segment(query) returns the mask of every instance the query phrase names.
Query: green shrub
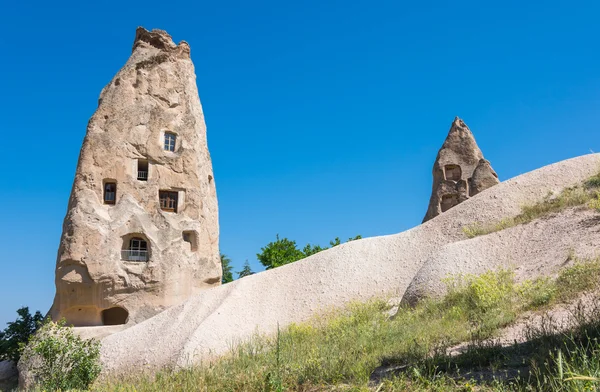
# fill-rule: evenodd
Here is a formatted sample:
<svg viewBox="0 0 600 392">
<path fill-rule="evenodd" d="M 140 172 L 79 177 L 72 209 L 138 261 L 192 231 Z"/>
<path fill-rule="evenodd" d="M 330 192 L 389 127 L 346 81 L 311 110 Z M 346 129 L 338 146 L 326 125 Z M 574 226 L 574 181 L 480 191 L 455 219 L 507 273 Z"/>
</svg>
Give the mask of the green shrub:
<svg viewBox="0 0 600 392">
<path fill-rule="evenodd" d="M 589 189 L 600 188 L 600 172 L 598 173 L 587 180 L 584 185 L 585 185 L 585 187 Z"/>
<path fill-rule="evenodd" d="M 30 340 L 23 353 L 23 358 L 29 365 L 29 370 L 39 388 L 51 391 L 77 389 L 87 389 L 99 374 L 101 369 L 99 360 L 100 352 L 100 343 L 94 339 L 84 340 L 73 333 L 72 327 L 65 327 L 64 320 L 58 323 L 47 321 Z"/>
<path fill-rule="evenodd" d="M 600 191 L 595 191 L 595 196 L 589 201 L 588 206 L 591 209 L 598 211 L 600 211 Z"/>
<path fill-rule="evenodd" d="M 563 269 L 559 274 L 556 283 L 559 298 L 562 300 L 568 300 L 573 298 L 580 293 L 592 290 L 599 287 L 600 280 L 600 259 L 584 261 L 578 260 L 571 266 Z"/>
<path fill-rule="evenodd" d="M 471 275 L 464 275 L 451 278 L 444 280 L 449 290 L 444 300 L 446 306 L 462 308 L 466 310 L 470 322 L 476 326 L 476 334 L 480 337 L 487 337 L 496 329 L 513 321 L 516 316 L 516 303 L 517 293 L 514 282 L 514 274 L 511 270 L 501 269 L 497 271 L 489 271 L 479 276 Z"/>
<path fill-rule="evenodd" d="M 538 278 L 532 281 L 528 280 L 519 285 L 518 292 L 524 304 L 524 309 L 535 309 L 550 304 L 555 299 L 557 290 L 556 285 L 550 278 L 545 277 L 543 278 Z"/>
<path fill-rule="evenodd" d="M 24 346 L 32 335 L 35 333 L 43 319 L 43 315 L 38 311 L 32 316 L 29 311 L 29 307 L 23 307 L 17 310 L 19 318 L 13 322 L 9 322 L 7 327 L 4 331 L 0 332 L 0 361 L 7 360 L 17 363 L 19 360 Z"/>
</svg>

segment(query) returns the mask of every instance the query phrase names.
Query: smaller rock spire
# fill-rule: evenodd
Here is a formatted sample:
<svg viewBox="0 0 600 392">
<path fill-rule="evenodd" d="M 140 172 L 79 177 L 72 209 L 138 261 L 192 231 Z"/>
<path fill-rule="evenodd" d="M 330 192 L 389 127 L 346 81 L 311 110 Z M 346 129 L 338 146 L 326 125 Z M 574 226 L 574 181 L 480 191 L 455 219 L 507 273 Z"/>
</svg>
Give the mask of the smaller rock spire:
<svg viewBox="0 0 600 392">
<path fill-rule="evenodd" d="M 423 220 L 425 222 L 499 182 L 497 175 L 488 161 L 484 159 L 483 155 L 477 144 L 471 131 L 462 119 L 456 117 L 453 122 L 446 138 L 438 154 L 433 167 L 433 180 L 432 193 L 427 212 Z"/>
</svg>

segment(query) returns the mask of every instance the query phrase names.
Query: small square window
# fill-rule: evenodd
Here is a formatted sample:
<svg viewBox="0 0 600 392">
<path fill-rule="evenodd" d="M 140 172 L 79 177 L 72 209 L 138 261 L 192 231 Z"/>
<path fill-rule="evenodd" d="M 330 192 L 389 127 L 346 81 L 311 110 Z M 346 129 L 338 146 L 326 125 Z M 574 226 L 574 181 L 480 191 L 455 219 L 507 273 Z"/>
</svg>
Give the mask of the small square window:
<svg viewBox="0 0 600 392">
<path fill-rule="evenodd" d="M 164 137 L 164 150 L 174 152 L 175 150 L 176 139 L 176 135 L 173 133 L 169 132 L 165 132 Z"/>
<path fill-rule="evenodd" d="M 159 198 L 160 208 L 165 211 L 173 212 L 177 212 L 178 192 L 166 191 L 159 191 Z"/>
</svg>

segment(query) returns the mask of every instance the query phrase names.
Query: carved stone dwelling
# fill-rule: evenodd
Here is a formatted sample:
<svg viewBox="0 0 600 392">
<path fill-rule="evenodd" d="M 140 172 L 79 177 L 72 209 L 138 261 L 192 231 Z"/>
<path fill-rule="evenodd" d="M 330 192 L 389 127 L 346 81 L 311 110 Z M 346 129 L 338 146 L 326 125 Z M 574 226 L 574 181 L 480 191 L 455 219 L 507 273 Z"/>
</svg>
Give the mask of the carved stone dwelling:
<svg viewBox="0 0 600 392">
<path fill-rule="evenodd" d="M 439 151 L 433 167 L 433 180 L 432 193 L 427 212 L 422 222 L 425 222 L 488 188 L 499 183 L 498 177 L 488 161 L 484 159 L 483 155 L 477 144 L 473 135 L 469 128 L 460 118 L 456 117 L 449 131 L 447 138 Z"/>
<path fill-rule="evenodd" d="M 90 120 L 81 150 L 58 252 L 55 278 L 56 294 L 50 313 L 53 319 L 66 318 L 67 322 L 76 326 L 112 325 L 139 322 L 172 305 L 179 303 L 201 290 L 220 284 L 221 274 L 217 199 L 211 161 L 207 145 L 205 123 L 196 85 L 189 45 L 183 41 L 176 45 L 165 31 L 137 29 L 131 57 L 101 93 L 98 108 Z"/>
</svg>

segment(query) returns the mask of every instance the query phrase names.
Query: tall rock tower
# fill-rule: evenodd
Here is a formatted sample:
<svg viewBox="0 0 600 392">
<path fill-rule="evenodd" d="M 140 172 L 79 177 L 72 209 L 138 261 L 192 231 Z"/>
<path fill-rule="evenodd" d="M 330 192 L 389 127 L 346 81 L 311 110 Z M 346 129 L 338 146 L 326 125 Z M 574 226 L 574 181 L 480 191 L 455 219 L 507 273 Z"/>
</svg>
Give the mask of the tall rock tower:
<svg viewBox="0 0 600 392">
<path fill-rule="evenodd" d="M 66 318 L 67 322 L 76 326 L 112 325 L 138 322 L 155 314 L 166 307 L 179 303 L 198 291 L 220 284 L 221 268 L 218 243 L 219 235 L 217 199 L 211 161 L 207 145 L 205 124 L 196 84 L 196 78 L 188 44 L 182 40 L 177 46 L 166 32 L 159 30 L 148 31 L 141 27 L 137 29 L 131 57 L 101 93 L 98 108 L 90 120 L 82 147 L 65 219 L 57 259 L 55 283 L 56 293 L 51 312 L 52 319 Z"/>
<path fill-rule="evenodd" d="M 423 220 L 425 222 L 444 212 L 469 198 L 494 185 L 499 183 L 498 177 L 488 161 L 484 159 L 472 133 L 468 127 L 460 118 L 456 117 L 453 122 L 445 142 L 439 151 L 433 167 L 433 182 L 432 193 L 427 212 Z"/>
</svg>

